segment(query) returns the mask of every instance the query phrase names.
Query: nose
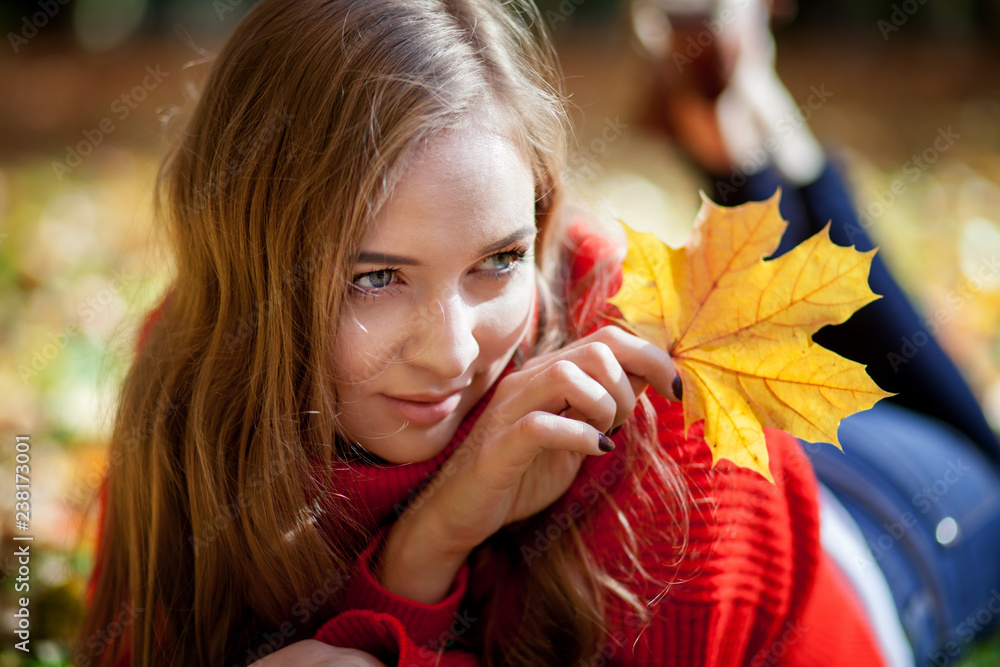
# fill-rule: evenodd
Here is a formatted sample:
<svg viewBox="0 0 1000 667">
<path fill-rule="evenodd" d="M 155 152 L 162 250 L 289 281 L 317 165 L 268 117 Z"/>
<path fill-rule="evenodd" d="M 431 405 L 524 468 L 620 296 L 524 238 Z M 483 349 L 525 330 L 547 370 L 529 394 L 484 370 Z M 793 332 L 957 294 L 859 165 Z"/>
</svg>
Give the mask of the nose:
<svg viewBox="0 0 1000 667">
<path fill-rule="evenodd" d="M 439 377 L 454 378 L 463 375 L 479 355 L 479 345 L 475 336 L 476 314 L 474 304 L 467 302 L 458 291 L 452 291 L 448 294 L 432 299 L 423 307 L 411 323 L 411 335 L 403 352 L 404 359 L 429 370 Z"/>
</svg>

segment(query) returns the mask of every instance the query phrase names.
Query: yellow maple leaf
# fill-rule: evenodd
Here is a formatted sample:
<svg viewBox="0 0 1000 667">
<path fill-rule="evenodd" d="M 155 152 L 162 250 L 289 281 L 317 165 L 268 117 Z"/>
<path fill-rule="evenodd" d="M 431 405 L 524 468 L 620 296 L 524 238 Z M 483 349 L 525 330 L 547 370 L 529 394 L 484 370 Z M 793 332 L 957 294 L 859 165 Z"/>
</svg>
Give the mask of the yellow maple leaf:
<svg viewBox="0 0 1000 667">
<path fill-rule="evenodd" d="M 624 225 L 628 242 L 621 290 L 609 301 L 620 309 L 626 324 L 638 335 L 669 351 L 683 382 L 685 429 L 704 419 L 704 437 L 712 451 L 713 465 L 722 458 L 757 471 L 771 482 L 763 427 L 775 427 L 809 442 L 828 442 L 840 447 L 836 432 L 842 418 L 869 408 L 888 395 L 870 379 L 864 367 L 814 343 L 810 336 L 824 326 L 845 322 L 856 310 L 880 297 L 869 290 L 868 277 L 875 250 L 864 252 L 831 243 L 828 226 L 779 258 L 765 261 L 777 248 L 787 225 L 778 212 L 779 191 L 771 199 L 729 208 L 717 206 L 702 195 L 703 203 L 687 245 L 679 249 L 670 248 L 650 233 L 639 233 Z"/>
</svg>

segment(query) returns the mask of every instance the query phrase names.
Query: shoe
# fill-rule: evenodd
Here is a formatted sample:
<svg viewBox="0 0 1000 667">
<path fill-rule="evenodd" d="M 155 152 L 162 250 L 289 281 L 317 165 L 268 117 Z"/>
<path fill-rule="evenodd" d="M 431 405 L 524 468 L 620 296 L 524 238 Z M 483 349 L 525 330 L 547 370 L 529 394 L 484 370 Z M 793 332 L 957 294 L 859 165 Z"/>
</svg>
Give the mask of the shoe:
<svg viewBox="0 0 1000 667">
<path fill-rule="evenodd" d="M 638 48 L 649 64 L 647 92 L 638 123 L 647 130 L 665 135 L 677 142 L 696 163 L 712 173 L 723 173 L 731 162 L 717 126 L 714 102 L 727 83 L 727 74 L 717 49 L 718 43 L 706 25 L 714 14 L 716 2 L 711 0 L 634 0 L 629 4 L 631 32 Z M 697 48 L 684 52 L 687 44 L 695 44 Z"/>
<path fill-rule="evenodd" d="M 773 68 L 774 44 L 770 31 L 771 9 L 780 5 L 783 16 L 788 17 L 791 0 L 632 0 L 629 4 L 629 21 L 634 43 L 649 64 L 648 91 L 639 120 L 640 125 L 648 130 L 666 135 L 676 141 L 699 166 L 712 174 L 725 173 L 731 168 L 732 159 L 719 128 L 716 107 L 718 98 L 727 87 L 737 66 L 761 66 Z"/>
</svg>

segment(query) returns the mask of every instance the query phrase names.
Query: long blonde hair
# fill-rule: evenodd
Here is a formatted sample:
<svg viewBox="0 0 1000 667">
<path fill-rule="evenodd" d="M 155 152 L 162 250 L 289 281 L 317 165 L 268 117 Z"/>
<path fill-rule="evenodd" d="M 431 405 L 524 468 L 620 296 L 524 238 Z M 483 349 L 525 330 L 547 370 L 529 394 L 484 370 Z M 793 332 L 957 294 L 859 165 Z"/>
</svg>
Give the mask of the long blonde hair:
<svg viewBox="0 0 1000 667">
<path fill-rule="evenodd" d="M 217 58 L 190 120 L 157 176 L 156 207 L 167 227 L 178 270 L 161 313 L 123 382 L 111 440 L 107 493 L 90 604 L 74 655 L 79 665 L 111 664 L 128 644 L 134 664 L 238 664 L 256 657 L 269 636 L 280 628 L 286 644 L 311 637 L 317 626 L 336 612 L 335 595 L 316 597 L 315 592 L 337 590 L 373 529 L 327 514 L 323 528 L 314 520 L 321 489 L 308 462 L 321 461 L 327 476 L 347 454 L 336 430 L 337 401 L 328 365 L 354 257 L 369 224 L 418 143 L 460 121 L 488 96 L 506 111 L 510 133 L 531 159 L 536 184 L 541 313 L 537 353 L 557 348 L 575 335 L 565 317 L 560 227 L 557 223 L 568 128 L 554 54 L 538 10 L 527 0 L 262 0 L 239 23 Z M 504 532 L 482 546 L 476 559 L 509 557 L 526 609 L 522 620 L 512 627 L 491 619 L 476 627 L 487 664 L 571 664 L 605 640 L 602 607 L 610 591 L 641 612 L 646 604 L 604 573 L 591 557 L 576 524 L 528 569 L 516 549 L 535 526 Z M 646 401 L 646 428 L 633 433 L 637 454 L 628 460 L 631 484 L 642 474 L 656 474 L 670 491 L 663 506 L 675 509 L 668 530 L 686 535 L 682 483 L 669 460 L 659 454 Z M 120 612 L 123 604 L 136 610 L 125 640 L 110 644 L 92 641 Z M 639 540 L 629 529 L 627 512 L 619 512 L 626 544 L 638 555 Z M 292 637 L 284 630 L 294 617 Z"/>
</svg>

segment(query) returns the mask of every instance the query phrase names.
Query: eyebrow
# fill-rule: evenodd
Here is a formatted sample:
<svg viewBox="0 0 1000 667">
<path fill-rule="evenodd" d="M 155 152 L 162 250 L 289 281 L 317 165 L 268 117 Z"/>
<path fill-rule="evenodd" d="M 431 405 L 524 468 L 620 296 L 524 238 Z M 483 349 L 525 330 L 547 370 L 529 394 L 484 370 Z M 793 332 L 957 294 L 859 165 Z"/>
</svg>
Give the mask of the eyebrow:
<svg viewBox="0 0 1000 667">
<path fill-rule="evenodd" d="M 361 252 L 358 256 L 356 263 L 373 264 L 377 265 L 386 264 L 413 266 L 420 266 L 421 262 L 413 258 L 392 254 L 373 252 Z M 492 254 L 518 241 L 535 233 L 537 228 L 534 224 L 524 227 L 495 242 L 489 244 L 481 248 L 477 256 L 484 256 Z"/>
</svg>

